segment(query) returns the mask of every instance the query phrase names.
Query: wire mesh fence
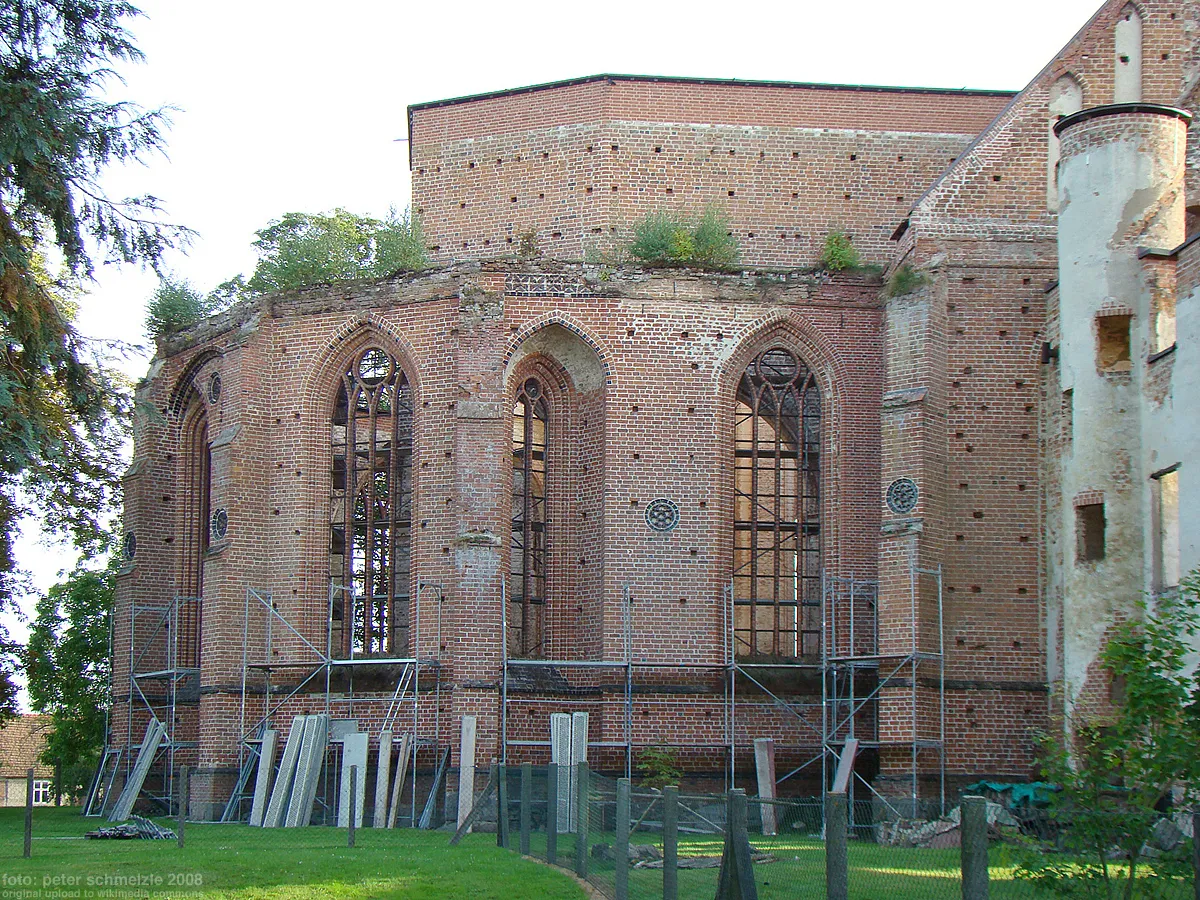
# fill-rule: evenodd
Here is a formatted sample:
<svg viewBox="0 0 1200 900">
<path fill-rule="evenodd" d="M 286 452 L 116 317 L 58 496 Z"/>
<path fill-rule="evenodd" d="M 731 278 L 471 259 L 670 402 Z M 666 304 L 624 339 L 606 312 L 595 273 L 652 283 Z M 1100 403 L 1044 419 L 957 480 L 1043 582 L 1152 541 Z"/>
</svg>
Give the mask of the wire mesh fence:
<svg viewBox="0 0 1200 900">
<path fill-rule="evenodd" d="M 851 900 L 945 900 L 974 896 L 963 884 L 963 826 L 957 810 L 937 820 L 901 820 L 881 803 L 859 800 L 837 820 L 826 798 L 748 799 L 741 791 L 722 794 L 682 793 L 674 788 L 650 789 L 588 771 L 587 767 L 521 767 L 500 770 L 503 789 L 495 792 L 505 814 L 496 822 L 500 845 L 574 872 L 609 900 L 667 900 L 753 896 L 763 900 L 802 900 L 841 896 Z M 1019 868 L 1035 872 L 1039 854 L 1057 852 L 1045 836 L 1052 833 L 1043 815 L 1008 817 L 981 801 L 978 823 L 988 895 L 995 900 L 1020 900 L 1052 896 L 1052 884 L 1017 875 Z M 1139 873 L 1139 895 L 1182 899 L 1195 897 L 1189 839 L 1169 866 L 1161 855 Z M 741 842 L 747 852 L 743 878 L 753 882 L 752 891 L 731 889 L 728 879 L 738 879 L 738 857 L 730 851 Z M 841 841 L 828 829 L 834 821 L 843 821 Z M 843 859 L 841 881 L 828 881 Z M 741 813 L 731 800 L 735 793 L 741 797 Z M 1121 860 L 1113 861 L 1114 875 L 1121 871 Z"/>
</svg>

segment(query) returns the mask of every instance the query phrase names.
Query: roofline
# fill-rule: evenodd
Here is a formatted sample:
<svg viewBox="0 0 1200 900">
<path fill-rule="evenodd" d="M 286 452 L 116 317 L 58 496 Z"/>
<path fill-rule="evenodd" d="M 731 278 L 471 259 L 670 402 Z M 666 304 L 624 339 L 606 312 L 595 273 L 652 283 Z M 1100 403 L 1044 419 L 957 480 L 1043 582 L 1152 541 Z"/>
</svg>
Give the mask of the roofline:
<svg viewBox="0 0 1200 900">
<path fill-rule="evenodd" d="M 854 92 L 928 94 L 954 96 L 1015 97 L 1018 92 L 1005 90 L 937 88 L 871 85 L 855 85 L 745 79 L 678 76 L 659 76 L 605 73 L 586 76 L 413 104 L 407 106 L 408 142 L 411 169 L 413 113 L 417 111 L 566 87 L 599 82 L 615 83 L 620 82 L 768 87 L 808 90 L 824 90 Z"/>
<path fill-rule="evenodd" d="M 699 84 L 829 90 L 871 92 L 927 93 L 953 95 L 1014 96 L 1016 91 L 974 89 L 934 88 L 902 86 L 856 85 L 746 79 L 678 76 L 659 76 L 603 73 L 574 78 L 414 104 L 407 107 L 410 111 L 426 109 L 583 84 L 599 82 L 639 82 L 681 84 Z"/>
<path fill-rule="evenodd" d="M 921 205 L 944 180 L 957 163 L 979 146 L 996 126 L 1020 101 L 1021 97 L 1025 94 L 1046 75 L 1074 44 L 1080 40 L 1099 18 L 1113 0 L 1103 0 L 1100 6 L 1074 34 L 1022 89 L 1014 94 L 1008 103 L 995 117 L 942 172 L 917 199 L 910 209 L 907 217 L 911 218 Z"/>
</svg>

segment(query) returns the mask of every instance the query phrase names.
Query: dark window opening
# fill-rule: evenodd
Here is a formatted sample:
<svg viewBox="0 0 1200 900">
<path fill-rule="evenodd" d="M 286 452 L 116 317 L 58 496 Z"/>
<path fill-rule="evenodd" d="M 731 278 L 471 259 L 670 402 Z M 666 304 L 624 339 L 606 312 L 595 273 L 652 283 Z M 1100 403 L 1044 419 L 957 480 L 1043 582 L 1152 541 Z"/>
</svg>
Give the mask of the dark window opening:
<svg viewBox="0 0 1200 900">
<path fill-rule="evenodd" d="M 1076 529 L 1077 547 L 1076 552 L 1077 562 L 1091 562 L 1103 560 L 1105 556 L 1105 531 L 1106 525 L 1104 505 L 1100 503 L 1083 505 L 1076 507 Z"/>
<path fill-rule="evenodd" d="M 1131 368 L 1131 346 L 1130 331 L 1131 317 L 1127 315 L 1110 315 L 1097 317 L 1097 369 L 1102 372 L 1128 372 Z"/>
<path fill-rule="evenodd" d="M 819 388 L 811 371 L 788 350 L 776 347 L 763 352 L 745 369 L 738 387 L 734 428 L 734 544 L 733 577 L 736 653 L 741 657 L 809 657 L 819 655 L 821 632 L 821 534 L 820 485 L 821 409 Z"/>
<path fill-rule="evenodd" d="M 412 492 L 413 418 L 411 388 L 403 371 L 391 356 L 380 348 L 370 348 L 356 355 L 341 375 L 332 420 L 330 573 L 335 585 L 332 640 L 334 653 L 343 657 L 408 655 Z"/>
<path fill-rule="evenodd" d="M 537 378 L 527 378 L 521 386 L 514 401 L 512 431 L 512 501 L 509 599 L 509 653 L 515 656 L 537 658 L 544 654 L 544 620 L 546 592 L 547 492 L 546 486 L 549 413 L 542 384 Z"/>
</svg>

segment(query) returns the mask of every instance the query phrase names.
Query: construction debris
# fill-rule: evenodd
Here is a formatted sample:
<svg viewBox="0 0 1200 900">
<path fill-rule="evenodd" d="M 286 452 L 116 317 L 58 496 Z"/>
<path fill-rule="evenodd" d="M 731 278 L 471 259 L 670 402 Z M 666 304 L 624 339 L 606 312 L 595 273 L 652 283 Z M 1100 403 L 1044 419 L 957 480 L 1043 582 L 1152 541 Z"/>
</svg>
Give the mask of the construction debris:
<svg viewBox="0 0 1200 900">
<path fill-rule="evenodd" d="M 85 838 L 92 839 L 127 840 L 134 839 L 157 840 L 177 840 L 177 835 L 173 830 L 159 826 L 150 820 L 137 816 L 133 816 L 130 821 L 111 827 L 103 827 L 85 834 Z"/>
<path fill-rule="evenodd" d="M 884 845 L 929 848 L 951 848 L 960 846 L 961 807 L 956 807 L 945 816 L 935 820 L 901 819 L 891 823 L 883 823 L 878 826 L 878 842 Z M 1002 838 L 1016 834 L 1019 828 L 1019 821 L 1001 805 L 988 801 L 986 805 L 986 816 L 990 838 Z"/>
</svg>

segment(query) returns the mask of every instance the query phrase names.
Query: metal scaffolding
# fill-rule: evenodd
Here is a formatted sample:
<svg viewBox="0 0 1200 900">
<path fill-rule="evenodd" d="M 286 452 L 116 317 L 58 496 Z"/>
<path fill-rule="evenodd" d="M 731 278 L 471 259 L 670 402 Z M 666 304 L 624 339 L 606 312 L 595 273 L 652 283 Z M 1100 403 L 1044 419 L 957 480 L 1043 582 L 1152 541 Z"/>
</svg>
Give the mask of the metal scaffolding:
<svg viewBox="0 0 1200 900">
<path fill-rule="evenodd" d="M 133 773 L 140 730 L 155 720 L 161 725 L 164 734 L 142 784 L 141 796 L 153 802 L 159 815 L 175 814 L 177 804 L 174 785 L 178 754 L 197 747 L 197 742 L 186 738 L 186 727 L 181 720 L 181 707 L 199 704 L 199 642 L 202 602 L 199 597 L 176 597 L 164 603 L 148 604 L 133 602 L 130 606 L 128 637 L 127 699 L 124 721 L 125 737 L 123 747 L 113 747 L 111 731 L 117 723 L 108 721 L 107 742 L 85 804 L 86 816 L 108 815 L 122 785 Z"/>
<path fill-rule="evenodd" d="M 421 748 L 431 748 L 437 756 L 440 720 L 441 668 L 439 655 L 420 656 L 422 629 L 421 603 L 433 603 L 434 648 L 441 648 L 443 595 L 441 584 L 419 581 L 412 605 L 409 645 L 415 655 L 400 657 L 361 656 L 335 657 L 333 643 L 334 612 L 339 598 L 349 599 L 344 612 L 352 622 L 354 597 L 348 587 L 331 583 L 325 607 L 324 643 L 314 643 L 277 608 L 270 592 L 246 587 L 243 621 L 239 732 L 238 777 L 220 821 L 241 821 L 248 812 L 250 779 L 259 761 L 262 735 L 289 701 L 305 694 L 314 696 L 324 714 L 333 718 L 353 719 L 358 706 L 386 703 L 382 719 L 385 730 L 404 720 L 411 721 L 412 735 L 409 771 L 412 792 L 410 822 L 417 822 L 417 760 Z M 362 667 L 398 667 L 394 689 L 387 691 L 369 690 L 355 694 L 354 673 Z M 422 736 L 422 679 L 432 699 L 432 736 Z M 324 794 L 316 800 L 326 811 L 332 808 L 330 767 L 337 763 L 331 751 L 325 761 Z M 345 690 L 335 692 L 334 672 L 344 672 Z M 262 695 L 261 710 L 251 710 L 252 695 Z M 276 673 L 290 673 L 289 683 L 277 683 Z"/>
<path fill-rule="evenodd" d="M 627 584 L 622 590 L 621 613 L 621 657 L 605 659 L 540 659 L 508 656 L 507 639 L 503 643 L 501 672 L 501 736 L 503 761 L 507 762 L 509 748 L 551 748 L 550 739 L 519 739 L 510 737 L 510 708 L 521 703 L 590 703 L 596 701 L 562 696 L 570 690 L 568 673 L 603 672 L 620 673 L 622 696 L 621 739 L 614 741 L 588 741 L 588 749 L 617 750 L 623 755 L 625 776 L 631 778 L 634 762 L 633 716 L 635 690 L 639 683 L 637 673 L 664 672 L 685 670 L 708 671 L 722 677 L 728 666 L 724 660 L 717 663 L 635 661 L 633 657 L 635 597 Z M 539 673 L 543 684 L 551 683 L 551 695 L 532 693 L 527 697 L 514 694 L 511 688 L 514 680 L 520 682 L 526 673 Z M 730 744 L 730 722 L 724 722 L 724 740 L 718 744 L 692 744 L 687 746 L 727 751 Z M 507 636 L 507 618 L 505 613 L 504 632 Z"/>
<path fill-rule="evenodd" d="M 736 652 L 735 610 L 731 586 L 723 591 L 723 659 L 718 663 L 636 661 L 633 657 L 636 603 L 629 586 L 624 586 L 622 600 L 621 658 L 594 659 L 534 659 L 510 657 L 504 640 L 501 685 L 501 729 L 503 758 L 513 748 L 550 746 L 550 740 L 512 738 L 510 734 L 511 713 L 520 703 L 589 703 L 569 696 L 570 672 L 608 671 L 622 678 L 623 706 L 619 740 L 589 741 L 589 748 L 620 750 L 624 756 L 626 776 L 631 774 L 634 757 L 634 695 L 654 692 L 643 676 L 656 670 L 689 670 L 700 678 L 705 672 L 718 673 L 723 685 L 723 741 L 718 744 L 674 744 L 678 748 L 719 749 L 727 758 L 727 787 L 736 779 L 739 749 L 738 724 L 751 710 L 777 709 L 795 724 L 796 741 L 788 745 L 804 759 L 776 780 L 780 783 L 819 767 L 822 786 L 829 784 L 836 761 L 851 737 L 864 750 L 901 746 L 910 754 L 910 800 L 915 808 L 920 798 L 920 758 L 923 753 L 935 753 L 941 811 L 945 808 L 945 679 L 941 570 L 910 567 L 910 641 L 904 648 L 880 653 L 877 580 L 825 575 L 823 579 L 820 652 L 817 658 L 761 662 L 739 658 Z M 910 718 L 906 725 L 912 740 L 889 744 L 880 739 L 880 695 L 907 689 Z M 897 817 L 896 798 L 884 796 L 857 771 L 851 789 L 857 784 Z M 936 726 L 922 721 L 919 683 L 933 687 Z M 544 693 L 529 689 L 516 696 L 512 687 L 531 672 L 540 672 Z M 781 679 L 798 689 L 807 677 L 809 692 L 772 689 L 767 683 Z"/>
</svg>

